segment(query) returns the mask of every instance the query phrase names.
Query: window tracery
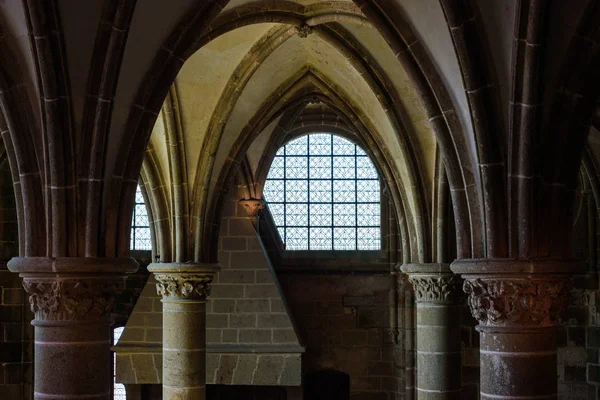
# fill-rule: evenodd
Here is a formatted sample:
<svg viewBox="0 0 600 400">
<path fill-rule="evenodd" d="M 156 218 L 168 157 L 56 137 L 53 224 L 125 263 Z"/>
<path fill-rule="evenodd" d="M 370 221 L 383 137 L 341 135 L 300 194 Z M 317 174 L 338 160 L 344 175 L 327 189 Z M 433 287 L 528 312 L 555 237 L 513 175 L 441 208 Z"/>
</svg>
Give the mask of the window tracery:
<svg viewBox="0 0 600 400">
<path fill-rule="evenodd" d="M 357 145 L 342 137 L 327 133 L 317 133 L 296 138 L 279 149 L 272 163 L 265 184 L 263 193 L 278 231 L 286 250 L 379 250 L 381 246 L 381 221 L 380 184 L 378 172 L 367 154 Z"/>
<path fill-rule="evenodd" d="M 151 235 L 150 231 L 148 214 L 141 189 L 138 185 L 135 196 L 135 204 L 132 217 L 131 239 L 130 246 L 131 250 L 151 250 L 152 246 Z"/>
</svg>

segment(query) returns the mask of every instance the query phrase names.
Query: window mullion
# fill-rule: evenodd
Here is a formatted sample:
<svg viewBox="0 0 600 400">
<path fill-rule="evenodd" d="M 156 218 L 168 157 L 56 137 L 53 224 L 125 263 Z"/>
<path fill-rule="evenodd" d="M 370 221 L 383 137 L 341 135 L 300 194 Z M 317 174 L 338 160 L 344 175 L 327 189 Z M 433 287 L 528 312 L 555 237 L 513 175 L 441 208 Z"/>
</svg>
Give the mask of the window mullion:
<svg viewBox="0 0 600 400">
<path fill-rule="evenodd" d="M 331 191 L 330 196 L 330 201 L 331 223 L 331 250 L 335 250 L 335 237 L 334 232 L 335 228 L 334 221 L 334 167 L 333 169 L 334 160 L 333 153 L 334 155 L 333 144 L 333 134 L 330 137 L 330 155 L 329 153 L 330 161 L 330 177 L 331 181 L 330 190 Z"/>
<path fill-rule="evenodd" d="M 358 193 L 358 189 L 357 184 L 358 180 L 357 169 L 357 165 L 358 157 L 356 156 L 357 152 L 357 147 L 355 144 L 354 148 L 354 152 L 355 156 L 354 161 L 354 181 L 355 191 L 354 195 L 355 209 L 355 250 L 358 250 L 358 198 L 357 200 Z"/>
<path fill-rule="evenodd" d="M 310 161 L 311 157 L 310 146 L 310 136 L 307 136 L 307 169 L 306 173 L 307 185 L 307 226 L 308 224 L 307 231 L 307 246 L 308 250 L 311 250 L 311 237 L 310 232 L 311 222 L 310 201 L 311 201 L 310 197 L 311 193 L 310 186 Z"/>
</svg>

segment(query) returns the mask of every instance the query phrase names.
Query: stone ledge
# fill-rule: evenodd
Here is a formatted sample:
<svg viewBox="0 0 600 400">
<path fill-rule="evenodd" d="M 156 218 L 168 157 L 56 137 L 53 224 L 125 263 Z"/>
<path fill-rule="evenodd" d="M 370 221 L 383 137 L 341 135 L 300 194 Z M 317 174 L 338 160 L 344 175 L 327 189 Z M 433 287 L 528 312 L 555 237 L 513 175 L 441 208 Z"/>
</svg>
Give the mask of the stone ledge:
<svg viewBox="0 0 600 400">
<path fill-rule="evenodd" d="M 302 353 L 305 349 L 300 347 L 301 351 L 295 352 L 282 352 L 282 346 L 278 346 L 278 352 L 249 352 L 233 346 L 225 351 L 220 351 L 224 349 L 207 349 L 206 362 L 206 384 L 243 385 L 274 386 L 301 386 L 302 368 Z M 116 382 L 127 384 L 162 384 L 162 348 L 157 346 L 151 347 L 116 346 L 112 348 L 117 354 Z M 276 350 L 273 348 L 265 350 Z"/>
<path fill-rule="evenodd" d="M 207 345 L 206 349 L 206 353 L 216 354 L 227 353 L 235 353 L 246 354 L 244 353 L 257 354 L 261 353 L 268 354 L 291 354 L 304 353 L 306 349 L 302 346 L 296 345 L 219 345 L 215 346 Z M 133 353 L 162 353 L 162 346 L 154 346 L 141 344 L 137 346 L 125 345 L 118 345 L 111 347 L 111 351 L 118 353 L 128 354 Z"/>
</svg>

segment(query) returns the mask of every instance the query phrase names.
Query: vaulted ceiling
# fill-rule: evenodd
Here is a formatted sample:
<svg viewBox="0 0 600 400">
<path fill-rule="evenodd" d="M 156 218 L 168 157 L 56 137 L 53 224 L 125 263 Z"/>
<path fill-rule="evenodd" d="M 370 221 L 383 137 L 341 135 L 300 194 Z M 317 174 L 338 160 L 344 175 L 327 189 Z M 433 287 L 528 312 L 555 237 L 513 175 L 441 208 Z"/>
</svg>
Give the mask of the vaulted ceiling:
<svg viewBox="0 0 600 400">
<path fill-rule="evenodd" d="M 124 255 L 128 250 L 128 219 L 139 171 L 163 190 L 164 207 L 175 217 L 184 219 L 193 236 L 179 251 L 181 259 L 215 258 L 205 244 L 215 240 L 219 200 L 241 164 L 259 169 L 257 154 L 269 148 L 284 130 L 295 129 L 317 107 L 323 107 L 330 121 L 340 120 L 364 144 L 378 165 L 403 226 L 404 250 L 412 260 L 432 260 L 436 245 L 436 214 L 439 183 L 447 177 L 456 225 L 458 257 L 535 257 L 563 251 L 561 231 L 545 229 L 545 221 L 563 220 L 562 210 L 569 205 L 600 82 L 597 72 L 600 6 L 593 0 L 534 2 L 515 0 L 354 0 L 350 1 L 234 0 L 54 0 L 42 2 L 7 0 L 0 9 L 2 67 L 0 71 L 4 120 L 0 121 L 15 180 L 21 184 L 16 200 L 30 220 L 21 219 L 23 254 Z M 535 200 L 553 199 L 545 207 L 536 207 Z"/>
</svg>

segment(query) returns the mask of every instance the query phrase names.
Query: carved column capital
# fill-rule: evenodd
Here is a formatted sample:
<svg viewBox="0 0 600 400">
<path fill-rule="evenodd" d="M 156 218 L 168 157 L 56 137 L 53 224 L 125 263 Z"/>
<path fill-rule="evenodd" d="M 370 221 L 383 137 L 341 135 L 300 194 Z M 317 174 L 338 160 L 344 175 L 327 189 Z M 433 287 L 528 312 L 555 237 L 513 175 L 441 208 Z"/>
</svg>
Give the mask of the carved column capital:
<svg viewBox="0 0 600 400">
<path fill-rule="evenodd" d="M 400 269 L 408 275 L 408 280 L 413 286 L 415 297 L 417 302 L 428 302 L 437 303 L 456 304 L 462 302 L 462 293 L 461 288 L 462 284 L 462 280 L 459 276 L 452 273 L 448 264 L 428 263 L 430 264 L 405 264 Z"/>
<path fill-rule="evenodd" d="M 210 294 L 212 281 L 215 274 L 219 269 L 218 264 L 192 264 L 170 263 L 159 263 L 149 265 L 148 270 L 154 273 L 154 276 L 157 281 L 157 293 L 162 296 L 163 301 L 176 300 L 205 301 Z"/>
<path fill-rule="evenodd" d="M 413 275 L 408 278 L 413 285 L 416 301 L 421 302 L 430 302 L 453 303 L 459 303 L 462 297 L 461 288 L 462 281 L 459 276 L 451 275 L 425 276 Z"/>
<path fill-rule="evenodd" d="M 517 328 L 521 329 L 553 327 L 557 325 L 570 301 L 570 294 L 573 284 L 571 276 L 583 268 L 583 264 L 575 260 L 526 260 L 504 259 L 474 259 L 472 260 L 458 260 L 452 263 L 452 271 L 461 274 L 465 281 L 462 289 L 468 294 L 468 304 L 474 318 L 478 320 L 480 328 Z"/>
<path fill-rule="evenodd" d="M 532 277 L 506 276 L 508 277 L 472 277 L 465 280 L 463 288 L 468 295 L 468 304 L 474 318 L 478 320 L 481 326 L 496 327 L 548 327 L 557 325 L 569 302 L 569 292 L 572 285 L 570 280 L 560 276 Z"/>
<path fill-rule="evenodd" d="M 116 295 L 122 292 L 125 287 L 125 277 L 110 279 L 111 278 L 85 276 L 81 277 L 36 277 L 28 276 L 23 278 L 23 287 L 28 294 L 32 312 L 34 312 L 36 320 L 53 320 L 57 321 L 76 320 L 93 320 L 108 316 Z"/>
<path fill-rule="evenodd" d="M 41 321 L 86 321 L 107 319 L 116 295 L 122 292 L 125 287 L 126 273 L 134 272 L 138 266 L 134 259 L 128 258 L 92 258 L 66 257 L 58 258 L 36 257 L 17 257 L 10 260 L 8 267 L 13 272 L 18 272 L 23 279 L 23 287 L 29 295 L 29 301 L 36 320 Z"/>
</svg>

